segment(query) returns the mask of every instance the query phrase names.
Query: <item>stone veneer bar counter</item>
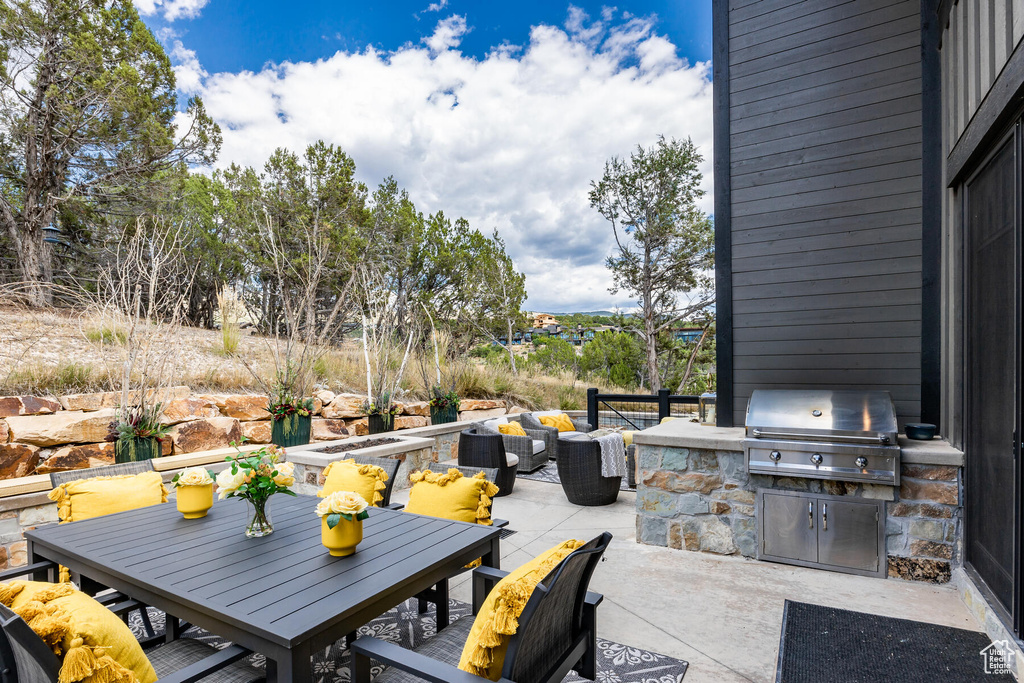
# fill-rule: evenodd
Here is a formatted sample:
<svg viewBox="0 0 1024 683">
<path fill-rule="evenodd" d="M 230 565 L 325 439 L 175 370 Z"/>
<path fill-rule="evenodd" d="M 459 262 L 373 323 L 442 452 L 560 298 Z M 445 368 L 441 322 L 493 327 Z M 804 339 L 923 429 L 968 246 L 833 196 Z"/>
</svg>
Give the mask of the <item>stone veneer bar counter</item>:
<svg viewBox="0 0 1024 683">
<path fill-rule="evenodd" d="M 944 583 L 950 580 L 952 569 L 962 565 L 961 496 L 963 453 L 941 440 L 913 441 L 900 437 L 901 456 L 900 487 L 869 484 L 747 474 L 741 445 L 744 429 L 703 426 L 684 420 L 673 420 L 635 434 L 638 465 L 637 514 L 637 539 L 642 543 L 695 551 L 756 557 L 758 540 L 755 513 L 756 492 L 759 488 L 828 494 L 886 501 L 885 543 L 888 577 Z"/>
</svg>

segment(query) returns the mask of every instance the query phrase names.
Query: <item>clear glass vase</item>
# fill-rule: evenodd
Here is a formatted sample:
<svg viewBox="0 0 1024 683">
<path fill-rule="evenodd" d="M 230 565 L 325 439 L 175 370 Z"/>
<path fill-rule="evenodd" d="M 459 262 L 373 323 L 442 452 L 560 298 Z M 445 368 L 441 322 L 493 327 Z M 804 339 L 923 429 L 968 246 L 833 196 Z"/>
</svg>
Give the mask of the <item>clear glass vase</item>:
<svg viewBox="0 0 1024 683">
<path fill-rule="evenodd" d="M 250 520 L 247 525 L 245 535 L 249 538 L 257 538 L 270 535 L 274 531 L 273 524 L 270 513 L 269 498 L 254 500 L 246 499 L 250 512 L 249 516 Z"/>
</svg>

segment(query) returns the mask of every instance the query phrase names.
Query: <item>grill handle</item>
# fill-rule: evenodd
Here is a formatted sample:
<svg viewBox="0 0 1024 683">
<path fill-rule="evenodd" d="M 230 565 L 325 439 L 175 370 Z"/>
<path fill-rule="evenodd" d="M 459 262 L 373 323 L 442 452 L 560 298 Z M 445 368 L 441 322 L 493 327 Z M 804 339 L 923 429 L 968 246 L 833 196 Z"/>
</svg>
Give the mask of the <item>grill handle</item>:
<svg viewBox="0 0 1024 683">
<path fill-rule="evenodd" d="M 763 437 L 789 439 L 804 439 L 821 440 L 822 434 L 812 434 L 789 432 L 778 432 L 766 431 L 759 428 L 753 428 L 752 431 L 753 436 L 759 438 Z M 889 436 L 884 434 L 879 434 L 875 436 L 846 436 L 840 437 L 842 441 L 851 440 L 877 442 L 883 444 L 889 444 L 890 440 Z"/>
</svg>

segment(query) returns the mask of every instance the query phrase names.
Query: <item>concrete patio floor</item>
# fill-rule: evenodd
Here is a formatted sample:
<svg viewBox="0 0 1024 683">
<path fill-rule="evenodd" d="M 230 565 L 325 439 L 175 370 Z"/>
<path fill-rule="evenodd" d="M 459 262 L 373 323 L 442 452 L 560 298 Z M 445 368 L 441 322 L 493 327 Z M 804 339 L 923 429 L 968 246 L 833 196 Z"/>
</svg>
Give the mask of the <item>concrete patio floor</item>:
<svg viewBox="0 0 1024 683">
<path fill-rule="evenodd" d="M 604 560 L 595 572 L 590 588 L 606 596 L 599 610 L 599 637 L 689 661 L 686 683 L 733 681 L 773 681 L 782 622 L 783 602 L 787 599 L 974 630 L 983 630 L 951 587 L 855 576 L 744 559 L 641 545 L 635 542 L 635 493 L 622 492 L 614 506 L 588 508 L 571 505 L 558 485 L 519 478 L 512 495 L 494 500 L 493 516 L 506 519 L 517 533 L 502 542 L 502 568 L 511 569 L 567 538 L 589 539 L 606 530 L 615 536 Z M 468 572 L 452 584 L 452 597 L 469 603 L 471 595 Z M 393 502 L 407 502 L 408 490 L 394 491 Z"/>
</svg>

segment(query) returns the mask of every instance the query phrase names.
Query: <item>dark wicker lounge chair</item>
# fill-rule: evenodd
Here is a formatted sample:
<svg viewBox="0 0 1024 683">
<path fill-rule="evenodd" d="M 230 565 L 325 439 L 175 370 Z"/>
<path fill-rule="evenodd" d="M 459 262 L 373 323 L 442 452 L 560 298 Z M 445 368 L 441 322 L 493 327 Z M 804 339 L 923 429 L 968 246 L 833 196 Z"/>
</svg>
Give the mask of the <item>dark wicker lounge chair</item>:
<svg viewBox="0 0 1024 683">
<path fill-rule="evenodd" d="M 569 501 L 574 504 L 584 506 L 597 506 L 613 504 L 616 500 L 621 486 L 621 477 L 602 477 L 600 444 L 596 441 L 584 438 L 578 439 L 558 439 L 557 470 L 562 487 Z"/>
<path fill-rule="evenodd" d="M 543 425 L 535 415 L 534 413 L 523 413 L 520 417 L 521 423 L 526 430 L 540 433 L 546 445 L 545 450 L 546 457 L 550 460 L 555 460 L 557 455 L 557 445 L 559 437 L 559 432 L 557 428 Z M 588 433 L 594 429 L 584 418 L 570 418 L 577 432 Z"/>
<path fill-rule="evenodd" d="M 506 683 L 554 683 L 562 680 L 570 669 L 575 669 L 581 677 L 592 680 L 596 677 L 596 609 L 604 597 L 587 590 L 593 572 L 612 537 L 606 532 L 568 556 L 538 584 L 520 616 L 517 631 L 509 643 L 500 680 Z M 465 642 L 474 620 L 468 617 L 455 622 L 415 650 L 407 650 L 395 644 L 372 637 L 360 637 L 352 646 L 352 683 L 370 683 L 371 659 L 390 666 L 376 679 L 377 683 L 408 683 L 425 680 L 461 683 L 483 683 L 487 679 L 456 669 Z M 495 583 L 508 573 L 488 568 L 477 568 L 473 576 L 474 613 Z"/>
<path fill-rule="evenodd" d="M 264 673 L 248 665 L 244 660 L 251 652 L 236 644 L 220 650 L 194 639 L 181 639 L 148 650 L 147 655 L 157 674 L 159 683 L 186 683 L 201 678 L 206 683 L 251 683 L 265 679 Z M 61 664 L 51 650 L 24 621 L 7 607 L 0 605 L 0 654 L 4 668 L 3 677 L 4 683 L 57 683 Z"/>
<path fill-rule="evenodd" d="M 512 493 L 514 486 L 518 465 L 508 465 L 504 443 L 501 435 L 479 433 L 477 427 L 473 426 L 461 432 L 459 441 L 458 454 L 458 465 L 463 466 L 497 469 L 498 473 L 494 482 L 499 488 L 498 496 L 505 496 Z"/>
</svg>

